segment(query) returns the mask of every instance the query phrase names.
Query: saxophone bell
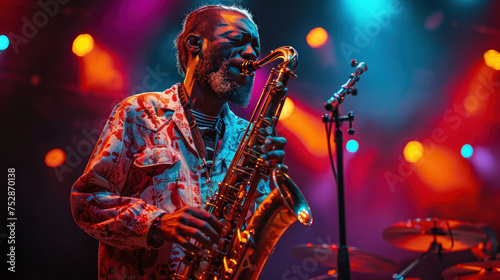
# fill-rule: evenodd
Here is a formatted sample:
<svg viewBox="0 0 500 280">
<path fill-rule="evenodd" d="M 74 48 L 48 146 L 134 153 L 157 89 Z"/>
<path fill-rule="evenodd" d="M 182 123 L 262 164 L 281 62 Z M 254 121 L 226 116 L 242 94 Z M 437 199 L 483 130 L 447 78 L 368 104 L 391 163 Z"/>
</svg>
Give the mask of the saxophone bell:
<svg viewBox="0 0 500 280">
<path fill-rule="evenodd" d="M 290 213 L 296 217 L 299 222 L 306 226 L 311 226 L 313 220 L 310 208 L 302 193 L 293 181 L 286 173 L 276 169 L 272 173 L 273 181 L 286 207 Z"/>
</svg>

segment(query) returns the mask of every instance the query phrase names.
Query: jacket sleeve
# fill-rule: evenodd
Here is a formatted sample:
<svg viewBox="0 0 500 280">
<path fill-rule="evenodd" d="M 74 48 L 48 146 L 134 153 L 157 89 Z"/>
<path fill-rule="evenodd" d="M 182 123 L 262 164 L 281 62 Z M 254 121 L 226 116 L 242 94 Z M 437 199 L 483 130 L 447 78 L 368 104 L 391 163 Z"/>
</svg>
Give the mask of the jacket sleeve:
<svg viewBox="0 0 500 280">
<path fill-rule="evenodd" d="M 133 126 L 128 117 L 128 107 L 121 103 L 115 107 L 98 141 L 84 173 L 75 183 L 72 188 L 70 201 L 72 213 L 75 221 L 88 234 L 101 241 L 123 250 L 137 249 L 143 247 L 148 247 L 147 242 L 148 232 L 155 218 L 165 212 L 149 204 L 137 197 L 128 197 L 122 195 L 129 169 L 133 163 L 135 151 Z"/>
</svg>

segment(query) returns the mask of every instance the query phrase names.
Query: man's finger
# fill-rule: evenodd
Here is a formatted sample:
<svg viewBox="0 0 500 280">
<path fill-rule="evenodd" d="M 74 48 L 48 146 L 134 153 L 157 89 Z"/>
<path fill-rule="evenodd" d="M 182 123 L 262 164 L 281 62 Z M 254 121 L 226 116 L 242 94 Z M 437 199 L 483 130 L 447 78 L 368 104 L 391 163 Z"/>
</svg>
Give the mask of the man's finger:
<svg viewBox="0 0 500 280">
<path fill-rule="evenodd" d="M 204 221 L 208 222 L 212 227 L 214 229 L 220 234 L 222 234 L 222 230 L 224 227 L 214 216 L 207 212 L 203 210 L 195 208 L 190 208 L 190 214 L 195 217 Z"/>
<path fill-rule="evenodd" d="M 203 249 L 190 243 L 186 238 L 179 236 L 178 237 L 177 243 L 185 249 L 190 252 L 192 252 L 197 255 L 199 256 L 203 255 Z"/>
<path fill-rule="evenodd" d="M 217 244 L 220 243 L 221 235 L 221 234 L 216 231 L 210 224 L 209 222 L 201 220 L 194 220 L 192 226 L 198 229 L 204 234 L 209 237 L 213 244 Z"/>
<path fill-rule="evenodd" d="M 179 228 L 180 234 L 181 236 L 190 237 L 197 241 L 198 242 L 206 249 L 212 250 L 213 244 L 214 243 L 210 241 L 208 237 L 204 235 L 201 231 L 195 228 L 187 226 L 185 226 Z"/>
<path fill-rule="evenodd" d="M 282 162 L 284 158 L 285 154 L 286 153 L 282 150 L 276 150 L 264 154 L 262 157 L 264 160 L 269 161 L 275 160 L 279 162 Z"/>
<path fill-rule="evenodd" d="M 281 163 L 276 165 L 276 169 L 281 171 L 285 173 L 289 172 L 288 171 L 288 166 L 284 164 Z"/>
<path fill-rule="evenodd" d="M 267 137 L 265 141 L 265 145 L 270 149 L 272 150 L 276 149 L 277 150 L 283 150 L 287 143 L 286 138 L 280 137 Z"/>
</svg>

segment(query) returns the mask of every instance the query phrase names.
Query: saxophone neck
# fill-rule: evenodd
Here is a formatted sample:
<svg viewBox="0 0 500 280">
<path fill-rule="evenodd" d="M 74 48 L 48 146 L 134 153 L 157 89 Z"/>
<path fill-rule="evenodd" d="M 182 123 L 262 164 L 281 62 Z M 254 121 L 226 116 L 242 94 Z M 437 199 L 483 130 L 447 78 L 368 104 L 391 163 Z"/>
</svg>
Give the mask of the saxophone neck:
<svg viewBox="0 0 500 280">
<path fill-rule="evenodd" d="M 293 47 L 289 46 L 284 46 L 274 50 L 268 55 L 262 59 L 257 61 L 247 61 L 243 62 L 240 66 L 241 70 L 241 75 L 245 76 L 249 75 L 253 76 L 255 71 L 272 62 L 278 59 L 283 59 L 283 62 L 278 65 L 278 68 L 281 69 L 285 67 L 293 73 L 295 72 L 298 64 L 298 53 Z"/>
</svg>

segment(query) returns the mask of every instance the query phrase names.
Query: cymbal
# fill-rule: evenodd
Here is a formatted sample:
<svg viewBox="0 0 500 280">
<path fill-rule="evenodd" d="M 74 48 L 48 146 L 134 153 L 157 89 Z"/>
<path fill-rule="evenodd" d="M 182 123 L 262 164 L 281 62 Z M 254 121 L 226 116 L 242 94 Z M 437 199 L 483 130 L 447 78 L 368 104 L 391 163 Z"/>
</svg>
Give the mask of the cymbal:
<svg viewBox="0 0 500 280">
<path fill-rule="evenodd" d="M 460 264 L 454 266 L 447 269 L 442 273 L 442 277 L 448 280 L 487 280 L 500 279 L 500 261 L 486 261 L 484 262 L 472 262 Z"/>
<path fill-rule="evenodd" d="M 394 272 L 398 269 L 398 265 L 391 260 L 384 257 L 357 249 L 358 248 L 350 247 L 348 248 L 350 265 L 350 271 L 376 273 L 390 273 Z M 296 256 L 302 259 L 312 259 L 321 265 L 333 268 L 337 268 L 337 264 L 338 246 L 325 244 L 316 245 L 310 244 L 299 245 L 291 248 L 291 253 Z"/>
<path fill-rule="evenodd" d="M 472 224 L 460 221 L 448 220 L 433 218 L 418 219 L 399 222 L 387 228 L 383 232 L 383 236 L 385 240 L 401 248 L 413 251 L 422 252 L 427 252 L 435 237 L 437 243 L 442 245 L 442 252 L 452 252 L 470 249 L 474 246 L 485 240 L 487 236 L 484 230 Z"/>
</svg>

